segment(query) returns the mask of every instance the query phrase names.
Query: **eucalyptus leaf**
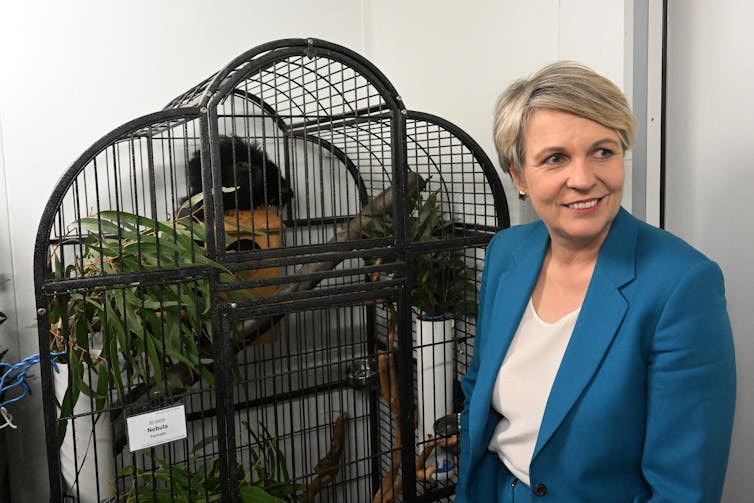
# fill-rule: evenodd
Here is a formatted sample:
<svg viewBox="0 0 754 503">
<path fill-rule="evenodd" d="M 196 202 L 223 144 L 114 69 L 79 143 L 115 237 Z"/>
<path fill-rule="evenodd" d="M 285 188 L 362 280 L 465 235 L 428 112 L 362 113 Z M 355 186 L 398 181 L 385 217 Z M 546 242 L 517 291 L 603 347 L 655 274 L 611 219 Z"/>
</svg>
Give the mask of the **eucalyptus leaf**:
<svg viewBox="0 0 754 503">
<path fill-rule="evenodd" d="M 132 232 L 127 235 L 123 235 L 123 229 L 115 223 L 102 218 L 84 217 L 78 221 L 78 225 L 81 231 L 85 231 L 89 233 L 118 235 L 128 239 L 132 239 L 136 237 L 136 233 Z"/>
<path fill-rule="evenodd" d="M 163 362 L 156 348 L 155 339 L 154 337 L 146 337 L 145 340 L 147 348 L 147 355 L 154 373 L 154 377 L 157 382 L 163 382 Z"/>
</svg>

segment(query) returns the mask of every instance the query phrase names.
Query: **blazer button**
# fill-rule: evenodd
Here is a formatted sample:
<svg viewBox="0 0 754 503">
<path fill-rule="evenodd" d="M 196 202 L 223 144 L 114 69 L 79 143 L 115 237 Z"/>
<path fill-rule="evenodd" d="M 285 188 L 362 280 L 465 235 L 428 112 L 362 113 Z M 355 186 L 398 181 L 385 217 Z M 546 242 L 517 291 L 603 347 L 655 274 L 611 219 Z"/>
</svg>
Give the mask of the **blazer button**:
<svg viewBox="0 0 754 503">
<path fill-rule="evenodd" d="M 548 491 L 546 485 L 542 483 L 538 483 L 533 486 L 532 490 L 534 495 L 539 496 L 544 496 L 546 495 Z"/>
</svg>

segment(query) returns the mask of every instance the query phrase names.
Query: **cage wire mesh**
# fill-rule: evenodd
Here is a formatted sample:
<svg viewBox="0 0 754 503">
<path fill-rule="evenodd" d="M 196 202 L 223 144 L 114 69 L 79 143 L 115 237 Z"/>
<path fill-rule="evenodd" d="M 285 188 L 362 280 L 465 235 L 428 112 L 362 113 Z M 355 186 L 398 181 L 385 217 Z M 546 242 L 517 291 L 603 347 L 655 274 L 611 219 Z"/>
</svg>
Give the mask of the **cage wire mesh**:
<svg viewBox="0 0 754 503">
<path fill-rule="evenodd" d="M 347 502 L 450 501 L 454 489 L 457 454 L 456 418 L 463 400 L 458 383 L 470 363 L 484 250 L 493 232 L 510 224 L 505 196 L 492 164 L 475 142 L 455 126 L 435 116 L 407 110 L 392 85 L 373 65 L 348 49 L 320 40 L 291 39 L 269 43 L 244 53 L 214 75 L 170 102 L 164 110 L 132 121 L 107 134 L 80 157 L 58 182 L 40 223 L 34 256 L 41 361 L 52 351 L 68 351 L 56 364 L 41 367 L 52 501 L 268 501 Z M 136 440 L 131 419 L 177 408 L 185 419 L 185 433 L 165 443 L 159 432 Z"/>
</svg>

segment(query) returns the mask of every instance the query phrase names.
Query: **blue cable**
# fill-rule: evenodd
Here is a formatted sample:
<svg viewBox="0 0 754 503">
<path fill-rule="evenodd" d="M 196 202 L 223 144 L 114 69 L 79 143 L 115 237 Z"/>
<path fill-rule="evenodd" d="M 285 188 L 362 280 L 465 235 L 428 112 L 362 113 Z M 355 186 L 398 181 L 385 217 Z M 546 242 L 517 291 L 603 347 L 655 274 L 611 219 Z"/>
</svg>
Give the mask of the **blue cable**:
<svg viewBox="0 0 754 503">
<path fill-rule="evenodd" d="M 0 369 L 7 368 L 0 377 L 0 397 L 4 396 L 5 393 L 18 387 L 23 388 L 23 392 L 18 396 L 0 403 L 0 408 L 4 407 L 12 403 L 19 401 L 30 393 L 30 389 L 26 379 L 34 376 L 28 375 L 27 374 L 31 367 L 40 363 L 40 354 L 35 354 L 25 358 L 16 365 L 0 362 Z M 55 358 L 66 354 L 66 351 L 50 353 L 50 360 L 55 372 L 59 372 Z M 20 371 L 12 376 L 15 371 Z M 6 381 L 11 383 L 6 385 Z"/>
</svg>

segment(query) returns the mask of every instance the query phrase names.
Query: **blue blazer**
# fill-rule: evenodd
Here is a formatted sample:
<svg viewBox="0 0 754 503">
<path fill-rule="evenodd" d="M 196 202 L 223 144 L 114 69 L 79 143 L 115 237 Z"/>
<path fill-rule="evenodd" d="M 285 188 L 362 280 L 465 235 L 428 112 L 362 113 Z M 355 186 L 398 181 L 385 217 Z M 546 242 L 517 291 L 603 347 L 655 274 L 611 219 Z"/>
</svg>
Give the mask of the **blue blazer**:
<svg viewBox="0 0 754 503">
<path fill-rule="evenodd" d="M 735 364 L 731 329 L 727 313 L 722 273 L 717 265 L 680 239 L 640 221 L 621 208 L 601 249 L 582 307 L 548 399 L 530 467 L 531 488 L 539 484 L 541 497 L 519 483 L 515 503 L 532 500 L 563 503 L 652 502 L 719 502 L 726 470 L 735 402 Z M 455 503 L 512 501 L 506 493 L 495 496 L 498 470 L 508 471 L 496 455 L 487 448 L 500 416 L 491 406 L 491 395 L 499 369 L 535 285 L 550 238 L 542 221 L 498 232 L 488 247 L 483 277 L 473 360 L 461 386 L 466 397 L 461 419 L 461 456 Z"/>
</svg>

